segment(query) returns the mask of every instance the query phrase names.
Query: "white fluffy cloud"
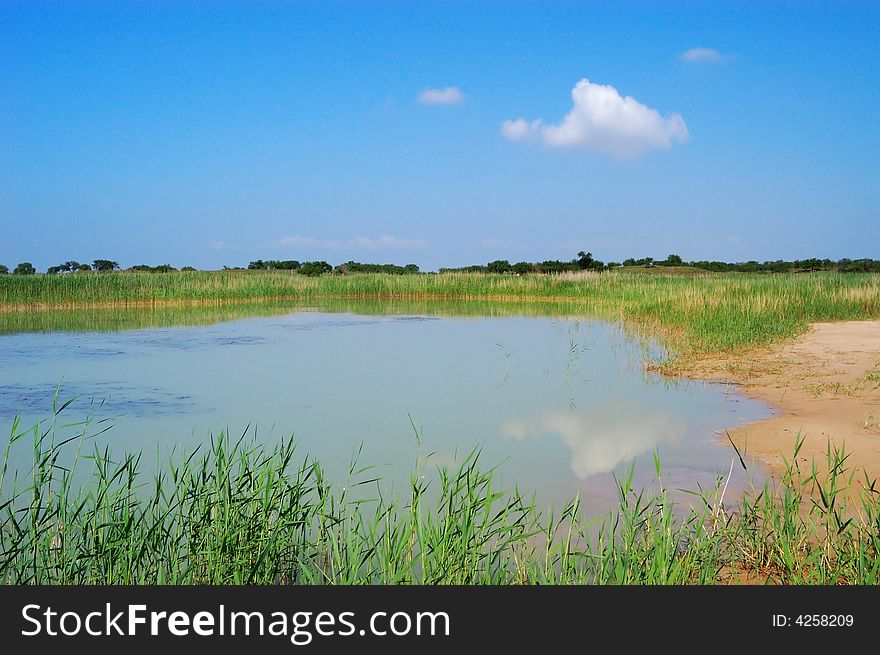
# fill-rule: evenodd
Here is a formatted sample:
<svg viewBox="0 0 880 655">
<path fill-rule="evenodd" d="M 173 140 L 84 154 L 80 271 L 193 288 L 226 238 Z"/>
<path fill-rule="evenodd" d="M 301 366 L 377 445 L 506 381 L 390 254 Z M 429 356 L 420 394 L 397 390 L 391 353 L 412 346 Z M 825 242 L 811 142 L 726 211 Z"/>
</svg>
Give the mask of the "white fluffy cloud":
<svg viewBox="0 0 880 655">
<path fill-rule="evenodd" d="M 435 105 L 455 105 L 464 102 L 464 94 L 456 87 L 445 87 L 436 89 L 428 88 L 424 90 L 419 94 L 418 99 L 422 104 Z"/>
<path fill-rule="evenodd" d="M 577 83 L 571 92 L 573 107 L 560 124 L 546 124 L 540 119 L 530 121 L 522 118 L 504 121 L 501 127 L 502 135 L 510 141 L 538 140 L 548 147 L 565 148 L 581 148 L 623 159 L 631 159 L 654 149 L 665 149 L 690 137 L 682 115 L 674 113 L 664 117 L 656 110 L 642 104 L 630 96 L 621 96 L 613 86 L 596 84 L 585 78 Z"/>
<path fill-rule="evenodd" d="M 688 50 L 681 54 L 681 60 L 688 63 L 719 63 L 724 59 L 719 51 L 710 48 L 696 47 Z"/>
<path fill-rule="evenodd" d="M 374 238 L 361 236 L 345 240 L 327 240 L 297 235 L 283 237 L 280 241 L 281 246 L 288 246 L 312 248 L 339 249 L 372 249 L 395 248 L 403 249 L 420 248 L 427 246 L 427 240 L 416 238 L 402 238 L 386 234 Z"/>
</svg>

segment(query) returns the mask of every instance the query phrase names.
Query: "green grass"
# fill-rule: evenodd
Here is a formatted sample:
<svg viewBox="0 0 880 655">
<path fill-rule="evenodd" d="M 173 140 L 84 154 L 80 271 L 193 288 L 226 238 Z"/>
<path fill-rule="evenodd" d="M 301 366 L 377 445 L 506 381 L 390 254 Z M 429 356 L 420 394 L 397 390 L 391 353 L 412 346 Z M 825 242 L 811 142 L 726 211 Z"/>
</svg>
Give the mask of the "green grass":
<svg viewBox="0 0 880 655">
<path fill-rule="evenodd" d="M 483 470 L 475 452 L 457 468 L 425 469 L 423 462 L 415 465 L 409 489 L 403 497 L 384 495 L 368 469 L 353 469 L 344 489 L 325 480 L 318 462 L 298 460 L 291 442 L 260 446 L 247 436 L 233 440 L 221 434 L 202 449 L 170 456 L 151 474 L 144 474 L 141 454 L 116 455 L 96 447 L 89 424 L 61 425 L 62 406 L 51 421 L 26 430 L 15 422 L 0 472 L 0 582 L 11 584 L 703 584 L 751 581 L 796 584 L 875 584 L 880 582 L 880 502 L 876 486 L 866 481 L 855 504 L 849 504 L 856 487 L 846 469 L 846 454 L 829 450 L 827 475 L 797 469 L 797 451 L 778 486 L 756 490 L 733 509 L 723 505 L 723 478 L 716 489 L 696 492 L 694 508 L 674 508 L 663 486 L 659 461 L 654 493 L 633 489 L 630 477 L 618 481 L 619 505 L 605 517 L 585 517 L 576 498 L 558 511 L 541 511 L 530 498 L 496 488 L 493 470 Z M 11 452 L 30 443 L 32 464 L 19 469 L 9 466 Z"/>
<path fill-rule="evenodd" d="M 879 318 L 880 314 L 880 275 L 824 273 L 802 274 L 719 274 L 702 276 L 606 274 L 589 273 L 554 275 L 435 274 L 402 276 L 377 274 L 327 275 L 316 279 L 285 271 L 222 271 L 161 274 L 114 273 L 55 276 L 0 276 L 0 313 L 58 308 L 106 307 L 251 304 L 257 301 L 324 302 L 333 300 L 494 302 L 567 304 L 580 315 L 628 322 L 636 328 L 660 336 L 679 353 L 707 353 L 764 345 L 801 333 L 812 322 Z"/>
<path fill-rule="evenodd" d="M 689 266 L 654 266 L 650 267 L 640 266 L 627 266 L 614 269 L 615 274 L 655 275 L 680 276 L 704 276 L 717 274 L 716 272 Z"/>
</svg>

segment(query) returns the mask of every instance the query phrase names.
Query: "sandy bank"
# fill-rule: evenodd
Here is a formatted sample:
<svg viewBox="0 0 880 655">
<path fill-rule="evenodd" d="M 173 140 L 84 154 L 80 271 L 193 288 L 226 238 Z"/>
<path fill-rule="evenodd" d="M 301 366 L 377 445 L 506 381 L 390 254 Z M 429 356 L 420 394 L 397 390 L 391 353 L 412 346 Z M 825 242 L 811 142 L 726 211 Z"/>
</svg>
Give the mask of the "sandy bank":
<svg viewBox="0 0 880 655">
<path fill-rule="evenodd" d="M 739 385 L 745 394 L 768 403 L 776 410 L 776 415 L 769 419 L 730 430 L 729 434 L 736 444 L 754 457 L 767 463 L 773 473 L 780 473 L 784 466 L 783 457 L 792 457 L 796 436 L 800 433 L 805 439 L 798 459 L 808 463 L 814 458 L 822 469 L 828 442 L 845 447 L 849 457 L 848 464 L 860 470 L 856 479 L 863 479 L 862 470 L 872 479 L 880 477 L 880 321 L 855 321 L 848 322 L 814 324 L 807 333 L 790 342 L 732 357 L 700 360 L 688 366 L 685 374 L 689 377 L 718 380 Z"/>
</svg>

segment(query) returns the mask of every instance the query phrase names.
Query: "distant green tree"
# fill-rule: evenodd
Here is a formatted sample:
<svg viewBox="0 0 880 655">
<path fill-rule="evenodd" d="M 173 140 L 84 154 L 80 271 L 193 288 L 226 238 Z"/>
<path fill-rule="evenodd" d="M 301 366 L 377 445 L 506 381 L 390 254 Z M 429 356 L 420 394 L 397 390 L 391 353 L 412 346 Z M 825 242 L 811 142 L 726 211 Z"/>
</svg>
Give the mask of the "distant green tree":
<svg viewBox="0 0 880 655">
<path fill-rule="evenodd" d="M 578 254 L 577 264 L 580 269 L 583 270 L 594 268 L 594 260 L 592 255 L 590 252 L 580 251 Z"/>
<path fill-rule="evenodd" d="M 198 270 L 197 269 L 191 266 L 185 266 L 180 269 L 181 272 L 195 272 Z"/>
<path fill-rule="evenodd" d="M 605 268 L 604 262 L 594 259 L 590 252 L 579 251 L 577 260 L 574 262 L 580 270 L 593 270 L 600 271 Z"/>
<path fill-rule="evenodd" d="M 621 265 L 620 263 L 611 261 L 606 264 L 606 267 L 609 269 L 620 267 Z"/>
<path fill-rule="evenodd" d="M 75 270 L 76 271 L 88 271 L 92 270 L 91 266 L 88 264 L 78 264 Z"/>
<path fill-rule="evenodd" d="M 36 273 L 35 267 L 29 262 L 23 262 L 18 264 L 13 271 L 13 275 L 32 275 Z"/>
<path fill-rule="evenodd" d="M 95 259 L 93 263 L 94 270 L 101 272 L 106 272 L 115 270 L 119 268 L 118 262 L 110 260 L 102 259 Z"/>
<path fill-rule="evenodd" d="M 511 271 L 512 267 L 508 260 L 494 260 L 496 261 L 489 262 L 486 267 L 486 270 L 491 273 L 507 273 Z"/>
<path fill-rule="evenodd" d="M 9 273 L 9 268 L 5 265 L 0 265 L 0 275 L 5 275 Z"/>
<path fill-rule="evenodd" d="M 152 268 L 153 272 L 164 273 L 173 272 L 177 270 L 169 264 L 164 264 Z"/>
<path fill-rule="evenodd" d="M 128 271 L 141 272 L 151 272 L 153 267 L 143 264 L 139 265 L 135 265 L 129 268 Z"/>
<path fill-rule="evenodd" d="M 658 265 L 669 266 L 683 266 L 683 261 L 681 257 L 675 254 L 671 254 L 663 261 L 658 263 Z"/>
<path fill-rule="evenodd" d="M 579 270 L 579 266 L 576 260 L 564 262 L 559 260 L 546 260 L 539 263 L 535 264 L 535 271 L 542 273 L 558 273 L 568 271 L 575 271 Z"/>
<path fill-rule="evenodd" d="M 325 261 L 321 260 L 321 261 L 304 262 L 298 270 L 301 274 L 312 277 L 321 275 L 332 271 L 333 267 Z"/>
<path fill-rule="evenodd" d="M 512 265 L 512 271 L 518 275 L 522 275 L 528 273 L 532 271 L 534 267 L 532 263 L 523 261 L 521 261 Z"/>
</svg>

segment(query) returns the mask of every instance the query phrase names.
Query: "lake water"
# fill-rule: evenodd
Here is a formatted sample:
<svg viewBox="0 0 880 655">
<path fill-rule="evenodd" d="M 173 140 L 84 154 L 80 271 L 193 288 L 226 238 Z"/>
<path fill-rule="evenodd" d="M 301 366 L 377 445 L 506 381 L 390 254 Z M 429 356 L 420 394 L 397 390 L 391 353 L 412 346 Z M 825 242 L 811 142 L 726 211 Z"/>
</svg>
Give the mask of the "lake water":
<svg viewBox="0 0 880 655">
<path fill-rule="evenodd" d="M 719 474 L 726 475 L 736 454 L 718 441 L 717 431 L 770 416 L 769 408 L 719 385 L 687 381 L 674 382 L 644 371 L 644 360 L 664 356 L 661 348 L 627 334 L 620 325 L 561 316 L 523 315 L 516 307 L 505 312 L 437 305 L 384 308 L 347 303 L 342 311 L 317 311 L 302 308 L 262 307 L 249 318 L 246 310 L 174 310 L 174 314 L 84 312 L 27 317 L 0 317 L 0 420 L 10 426 L 16 413 L 31 423 L 51 415 L 53 393 L 60 384 L 60 399 L 77 398 L 64 414 L 69 421 L 87 415 L 112 419 L 112 429 L 98 438 L 114 451 L 167 452 L 176 445 L 189 448 L 221 430 L 237 435 L 250 428 L 267 441 L 294 435 L 300 455 L 318 458 L 330 479 L 344 485 L 353 456 L 397 491 L 403 491 L 420 453 L 429 466 L 454 465 L 478 446 L 484 467 L 499 465 L 500 485 L 535 492 L 539 504 L 559 506 L 579 492 L 591 512 L 605 511 L 615 502 L 614 474 L 621 475 L 633 464 L 637 482 L 648 483 L 654 475 L 653 451 L 659 451 L 667 488 L 711 486 Z M 737 462 L 732 488 L 742 488 L 746 478 Z"/>
</svg>

